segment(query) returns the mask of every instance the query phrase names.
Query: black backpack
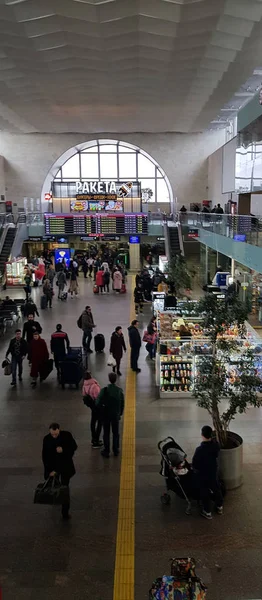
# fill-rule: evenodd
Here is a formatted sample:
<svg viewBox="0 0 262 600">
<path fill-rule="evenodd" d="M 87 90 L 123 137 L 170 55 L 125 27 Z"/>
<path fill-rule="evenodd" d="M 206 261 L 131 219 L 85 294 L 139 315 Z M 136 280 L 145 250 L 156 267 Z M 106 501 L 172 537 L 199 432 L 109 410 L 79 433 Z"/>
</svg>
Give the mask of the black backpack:
<svg viewBox="0 0 262 600">
<path fill-rule="evenodd" d="M 77 321 L 77 325 L 81 330 L 82 328 L 82 314 L 81 314 Z"/>
<path fill-rule="evenodd" d="M 87 407 L 92 409 L 95 405 L 95 400 L 88 394 L 83 397 L 83 402 Z"/>
</svg>

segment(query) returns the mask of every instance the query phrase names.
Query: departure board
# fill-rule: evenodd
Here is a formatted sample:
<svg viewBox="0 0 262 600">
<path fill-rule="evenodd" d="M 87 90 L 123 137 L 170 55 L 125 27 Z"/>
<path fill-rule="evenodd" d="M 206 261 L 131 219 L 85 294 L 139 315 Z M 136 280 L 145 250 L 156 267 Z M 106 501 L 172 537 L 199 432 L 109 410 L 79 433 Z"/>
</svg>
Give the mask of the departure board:
<svg viewBox="0 0 262 600">
<path fill-rule="evenodd" d="M 147 215 L 142 213 L 118 214 L 112 213 L 108 214 L 104 213 L 98 213 L 90 215 L 85 215 L 65 214 L 65 215 L 49 213 L 45 215 L 45 235 L 78 235 L 82 236 L 88 234 L 96 234 L 101 236 L 110 234 L 117 235 L 148 234 L 148 228 Z"/>
</svg>

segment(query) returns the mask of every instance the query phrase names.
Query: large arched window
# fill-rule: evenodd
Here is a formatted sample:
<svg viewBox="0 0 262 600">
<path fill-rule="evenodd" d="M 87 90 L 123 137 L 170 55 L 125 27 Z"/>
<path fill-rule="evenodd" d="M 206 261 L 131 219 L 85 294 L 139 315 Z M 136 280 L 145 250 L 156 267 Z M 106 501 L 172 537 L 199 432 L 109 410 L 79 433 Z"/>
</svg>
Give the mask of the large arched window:
<svg viewBox="0 0 262 600">
<path fill-rule="evenodd" d="M 42 201 L 44 198 L 44 194 L 50 191 L 51 186 L 53 182 L 61 184 L 61 196 L 63 196 L 63 183 L 66 184 L 71 181 L 81 180 L 124 181 L 128 180 L 141 182 L 142 197 L 142 201 L 146 202 L 163 203 L 168 203 L 172 201 L 172 191 L 170 183 L 164 172 L 154 159 L 141 149 L 126 142 L 107 139 L 101 139 L 91 141 L 74 147 L 69 150 L 60 157 L 53 166 L 48 175 L 44 184 L 42 192 Z"/>
</svg>

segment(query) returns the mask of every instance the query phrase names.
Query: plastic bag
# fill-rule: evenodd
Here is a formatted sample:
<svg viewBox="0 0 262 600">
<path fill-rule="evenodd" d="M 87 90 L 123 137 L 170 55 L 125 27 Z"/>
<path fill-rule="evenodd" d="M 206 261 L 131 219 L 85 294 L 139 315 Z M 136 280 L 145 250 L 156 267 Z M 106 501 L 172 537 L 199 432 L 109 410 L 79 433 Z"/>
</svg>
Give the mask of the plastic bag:
<svg viewBox="0 0 262 600">
<path fill-rule="evenodd" d="M 116 367 L 116 362 L 112 354 L 110 354 L 107 361 L 107 365 L 112 367 Z"/>
</svg>

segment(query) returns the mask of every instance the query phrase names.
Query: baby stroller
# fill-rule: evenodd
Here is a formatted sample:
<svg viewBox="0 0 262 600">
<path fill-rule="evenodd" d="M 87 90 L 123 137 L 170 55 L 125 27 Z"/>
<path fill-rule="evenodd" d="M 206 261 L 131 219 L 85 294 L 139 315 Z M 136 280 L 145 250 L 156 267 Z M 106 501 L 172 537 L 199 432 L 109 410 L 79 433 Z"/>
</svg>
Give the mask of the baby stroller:
<svg viewBox="0 0 262 600">
<path fill-rule="evenodd" d="M 187 455 L 172 437 L 168 437 L 158 443 L 158 447 L 161 455 L 161 466 L 160 475 L 165 478 L 167 491 L 161 496 L 161 501 L 164 506 L 170 504 L 171 498 L 169 491 L 172 491 L 181 498 L 185 499 L 187 505 L 185 511 L 187 515 L 191 514 L 191 500 L 198 500 L 198 492 L 196 478 L 193 470 L 190 464 L 187 460 Z"/>
</svg>

